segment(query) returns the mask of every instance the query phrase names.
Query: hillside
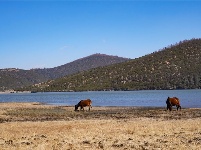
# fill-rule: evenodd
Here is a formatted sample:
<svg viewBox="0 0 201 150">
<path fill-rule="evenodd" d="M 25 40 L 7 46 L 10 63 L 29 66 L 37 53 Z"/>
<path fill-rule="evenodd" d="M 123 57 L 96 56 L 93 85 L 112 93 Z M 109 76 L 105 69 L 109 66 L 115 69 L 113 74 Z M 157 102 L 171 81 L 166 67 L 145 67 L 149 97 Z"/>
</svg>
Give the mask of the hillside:
<svg viewBox="0 0 201 150">
<path fill-rule="evenodd" d="M 165 48 L 157 52 L 132 60 L 118 64 L 113 65 L 94 69 L 58 79 L 44 83 L 40 85 L 30 87 L 32 90 L 47 91 L 76 91 L 99 90 L 129 90 L 168 89 L 190 89 L 201 88 L 201 39 L 192 39 L 183 41 Z"/>
<path fill-rule="evenodd" d="M 116 56 L 113 56 L 104 54 L 100 54 L 99 53 L 95 54 L 82 58 L 79 59 L 61 66 L 53 68 L 40 70 L 38 71 L 43 71 L 44 73 L 42 74 L 49 74 L 49 77 L 52 79 L 54 79 L 62 77 L 73 74 L 84 71 L 99 67 L 106 66 L 113 64 L 115 64 L 127 61 L 130 59 L 126 58 Z"/>
<path fill-rule="evenodd" d="M 28 86 L 39 83 L 54 79 L 68 75 L 69 75 L 84 71 L 94 68 L 102 66 L 107 66 L 112 64 L 119 63 L 129 60 L 130 59 L 120 57 L 107 55 L 103 54 L 94 54 L 89 56 L 88 56 L 60 66 L 53 68 L 36 69 L 26 70 L 12 68 L 4 69 L 0 69 L 0 91 L 11 89 L 25 87 L 23 86 Z"/>
</svg>

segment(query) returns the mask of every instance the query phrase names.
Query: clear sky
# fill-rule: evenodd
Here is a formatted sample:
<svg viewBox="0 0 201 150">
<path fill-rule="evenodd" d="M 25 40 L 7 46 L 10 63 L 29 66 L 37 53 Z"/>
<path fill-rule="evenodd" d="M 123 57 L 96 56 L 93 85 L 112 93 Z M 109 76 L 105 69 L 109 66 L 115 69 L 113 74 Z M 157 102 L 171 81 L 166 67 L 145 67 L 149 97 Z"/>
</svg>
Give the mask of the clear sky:
<svg viewBox="0 0 201 150">
<path fill-rule="evenodd" d="M 167 1 L 148 1 L 144 0 L 140 1 L 136 0 L 100 0 L 92 1 L 81 0 L 69 1 L 62 0 L 58 1 L 50 0 L 36 1 L 26 0 L 21 1 L 19 0 L 0 0 L 0 68 L 18 68 L 22 69 L 41 68 L 50 68 L 62 65 L 83 57 L 98 53 L 130 58 L 137 58 L 146 55 L 170 45 L 186 39 L 201 38 L 201 1 L 197 1 L 187 0 L 183 1 L 179 0 L 175 1 L 171 0 Z"/>
</svg>

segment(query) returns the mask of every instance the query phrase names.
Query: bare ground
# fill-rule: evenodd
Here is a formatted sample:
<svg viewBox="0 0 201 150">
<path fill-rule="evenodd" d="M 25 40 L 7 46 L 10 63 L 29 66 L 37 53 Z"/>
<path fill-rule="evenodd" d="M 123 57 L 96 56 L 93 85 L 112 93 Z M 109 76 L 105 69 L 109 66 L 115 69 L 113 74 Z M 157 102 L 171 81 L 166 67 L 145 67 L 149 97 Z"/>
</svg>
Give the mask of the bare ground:
<svg viewBox="0 0 201 150">
<path fill-rule="evenodd" d="M 197 150 L 201 149 L 201 109 L 189 108 L 183 109 L 180 111 L 173 110 L 172 112 L 166 111 L 165 106 L 164 108 L 144 107 L 93 107 L 90 112 L 88 111 L 81 111 L 75 112 L 73 107 L 69 106 L 55 106 L 45 105 L 38 103 L 0 103 L 0 150 L 3 149 L 55 149 L 70 149 L 118 149 L 143 149 L 141 150 L 150 149 L 197 149 Z"/>
</svg>

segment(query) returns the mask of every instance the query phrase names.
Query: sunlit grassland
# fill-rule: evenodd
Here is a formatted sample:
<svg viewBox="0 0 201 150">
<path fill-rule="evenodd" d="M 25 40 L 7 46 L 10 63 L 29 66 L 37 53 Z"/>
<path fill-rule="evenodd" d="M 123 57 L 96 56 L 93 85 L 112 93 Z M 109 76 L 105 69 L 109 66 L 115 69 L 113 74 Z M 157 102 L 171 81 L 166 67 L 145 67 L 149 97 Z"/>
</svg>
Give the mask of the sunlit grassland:
<svg viewBox="0 0 201 150">
<path fill-rule="evenodd" d="M 175 111 L 170 112 L 165 110 L 165 108 L 153 108 L 119 107 L 93 107 L 91 111 L 81 111 L 75 112 L 73 107 L 60 107 L 41 105 L 33 105 L 25 104 L 23 108 L 19 104 L 15 107 L 8 104 L 5 108 L 0 104 L 1 111 L 0 116 L 2 120 L 0 124 L 0 149 L 45 149 L 57 149 L 61 150 L 72 149 L 117 149 L 179 149 L 177 150 L 186 149 L 201 149 L 201 109 L 183 109 L 180 111 Z"/>
</svg>

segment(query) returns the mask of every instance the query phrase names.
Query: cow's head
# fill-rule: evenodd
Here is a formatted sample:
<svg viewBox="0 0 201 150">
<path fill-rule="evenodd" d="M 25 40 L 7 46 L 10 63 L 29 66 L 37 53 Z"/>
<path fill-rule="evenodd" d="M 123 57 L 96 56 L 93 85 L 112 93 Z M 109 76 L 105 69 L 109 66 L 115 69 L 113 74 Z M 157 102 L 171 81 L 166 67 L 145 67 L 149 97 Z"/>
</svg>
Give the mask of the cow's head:
<svg viewBox="0 0 201 150">
<path fill-rule="evenodd" d="M 75 110 L 73 111 L 77 111 L 79 106 L 77 105 L 75 105 Z"/>
<path fill-rule="evenodd" d="M 167 107 L 167 111 L 169 109 L 171 112 L 172 108 L 172 106 L 169 96 L 166 101 Z"/>
</svg>

